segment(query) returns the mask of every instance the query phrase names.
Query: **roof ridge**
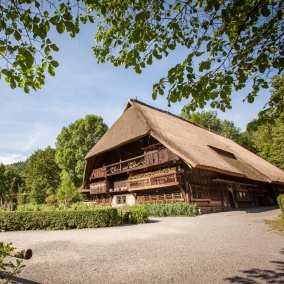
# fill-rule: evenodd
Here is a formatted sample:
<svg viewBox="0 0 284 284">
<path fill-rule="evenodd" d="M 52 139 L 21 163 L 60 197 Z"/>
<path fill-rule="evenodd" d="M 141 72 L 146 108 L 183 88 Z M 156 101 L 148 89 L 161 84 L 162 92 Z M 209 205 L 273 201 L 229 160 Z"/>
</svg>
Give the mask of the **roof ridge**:
<svg viewBox="0 0 284 284">
<path fill-rule="evenodd" d="M 210 132 L 225 138 L 229 139 L 234 142 L 236 143 L 235 141 L 230 138 L 215 131 L 200 125 L 192 122 L 180 116 L 174 114 L 168 111 L 166 111 L 156 107 L 150 105 L 138 100 L 139 99 L 134 99 L 130 98 L 129 101 L 130 103 L 134 102 L 150 108 L 156 110 L 160 112 L 165 113 L 177 118 L 195 126 L 196 126 Z M 237 144 L 239 145 L 238 142 Z"/>
</svg>

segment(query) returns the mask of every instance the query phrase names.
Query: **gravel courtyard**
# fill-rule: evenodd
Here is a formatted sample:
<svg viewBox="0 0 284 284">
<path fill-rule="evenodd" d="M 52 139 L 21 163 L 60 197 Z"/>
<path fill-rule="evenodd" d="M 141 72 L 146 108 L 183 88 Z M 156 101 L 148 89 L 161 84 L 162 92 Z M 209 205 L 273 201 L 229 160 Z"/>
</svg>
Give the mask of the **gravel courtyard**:
<svg viewBox="0 0 284 284">
<path fill-rule="evenodd" d="M 264 219 L 275 219 L 280 213 L 279 209 L 267 208 L 258 208 L 250 210 L 241 210 L 204 215 L 192 218 L 181 217 L 161 218 L 153 218 L 150 223 L 139 225 L 114 227 L 110 228 L 63 231 L 42 231 L 10 232 L 0 233 L 0 241 L 11 242 L 17 247 L 27 247 L 32 248 L 34 254 L 31 260 L 24 262 L 28 266 L 23 270 L 18 283 L 186 283 L 284 283 L 284 236 L 274 231 L 264 223 Z"/>
</svg>

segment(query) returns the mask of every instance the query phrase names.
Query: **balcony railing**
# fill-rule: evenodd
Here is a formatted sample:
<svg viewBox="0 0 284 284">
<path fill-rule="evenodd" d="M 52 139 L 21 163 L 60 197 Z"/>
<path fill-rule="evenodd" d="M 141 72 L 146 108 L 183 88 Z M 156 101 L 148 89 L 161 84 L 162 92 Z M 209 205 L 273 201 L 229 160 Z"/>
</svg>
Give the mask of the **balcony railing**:
<svg viewBox="0 0 284 284">
<path fill-rule="evenodd" d="M 98 194 L 105 193 L 107 192 L 106 183 L 101 183 L 97 184 L 91 184 L 90 187 L 90 194 Z"/>
<path fill-rule="evenodd" d="M 101 167 L 103 168 L 94 169 L 91 174 L 90 179 L 92 179 L 105 178 L 106 176 L 106 169 L 105 167 Z"/>
<path fill-rule="evenodd" d="M 166 148 L 163 149 L 157 150 L 145 153 L 145 154 L 126 160 L 111 164 L 104 167 L 98 169 L 94 169 L 89 179 L 96 179 L 121 173 L 144 168 L 165 163 L 171 161 L 179 159 L 176 155 L 171 152 Z"/>
<path fill-rule="evenodd" d="M 143 190 L 146 189 L 159 188 L 163 187 L 176 186 L 179 184 L 178 175 L 175 169 L 171 171 L 147 176 L 136 179 L 130 180 L 128 181 L 129 185 L 129 191 Z"/>
<path fill-rule="evenodd" d="M 115 180 L 113 189 L 110 189 L 111 192 L 126 191 L 128 190 L 128 180 L 123 180 L 119 181 L 116 181 Z"/>
</svg>

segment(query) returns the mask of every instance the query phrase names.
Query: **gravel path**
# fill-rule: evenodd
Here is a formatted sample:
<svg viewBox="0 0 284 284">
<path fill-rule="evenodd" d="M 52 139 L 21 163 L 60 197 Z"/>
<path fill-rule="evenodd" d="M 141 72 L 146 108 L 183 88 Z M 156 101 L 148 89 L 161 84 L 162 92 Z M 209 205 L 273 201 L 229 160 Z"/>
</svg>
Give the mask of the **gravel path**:
<svg viewBox="0 0 284 284">
<path fill-rule="evenodd" d="M 34 255 L 32 259 L 25 262 L 26 266 L 21 275 L 21 283 L 249 283 L 284 283 L 284 236 L 272 230 L 264 223 L 264 219 L 275 219 L 280 213 L 279 209 L 265 208 L 259 208 L 247 211 L 234 211 L 203 215 L 192 218 L 181 217 L 161 218 L 153 218 L 150 223 L 139 225 L 114 227 L 110 228 L 63 231 L 42 231 L 10 232 L 0 233 L 0 240 L 6 242 L 13 242 L 15 246 L 33 248 Z"/>
</svg>

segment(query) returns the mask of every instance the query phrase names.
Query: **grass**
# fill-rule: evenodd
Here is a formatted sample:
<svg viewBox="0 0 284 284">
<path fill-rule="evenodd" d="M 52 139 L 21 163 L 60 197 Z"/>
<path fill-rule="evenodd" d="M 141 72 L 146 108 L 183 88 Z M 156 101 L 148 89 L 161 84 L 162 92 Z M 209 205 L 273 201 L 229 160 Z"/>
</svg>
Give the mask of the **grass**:
<svg viewBox="0 0 284 284">
<path fill-rule="evenodd" d="M 270 225 L 273 229 L 277 230 L 283 234 L 284 234 L 284 215 L 281 215 L 279 219 L 275 220 L 266 220 L 265 222 Z"/>
</svg>

